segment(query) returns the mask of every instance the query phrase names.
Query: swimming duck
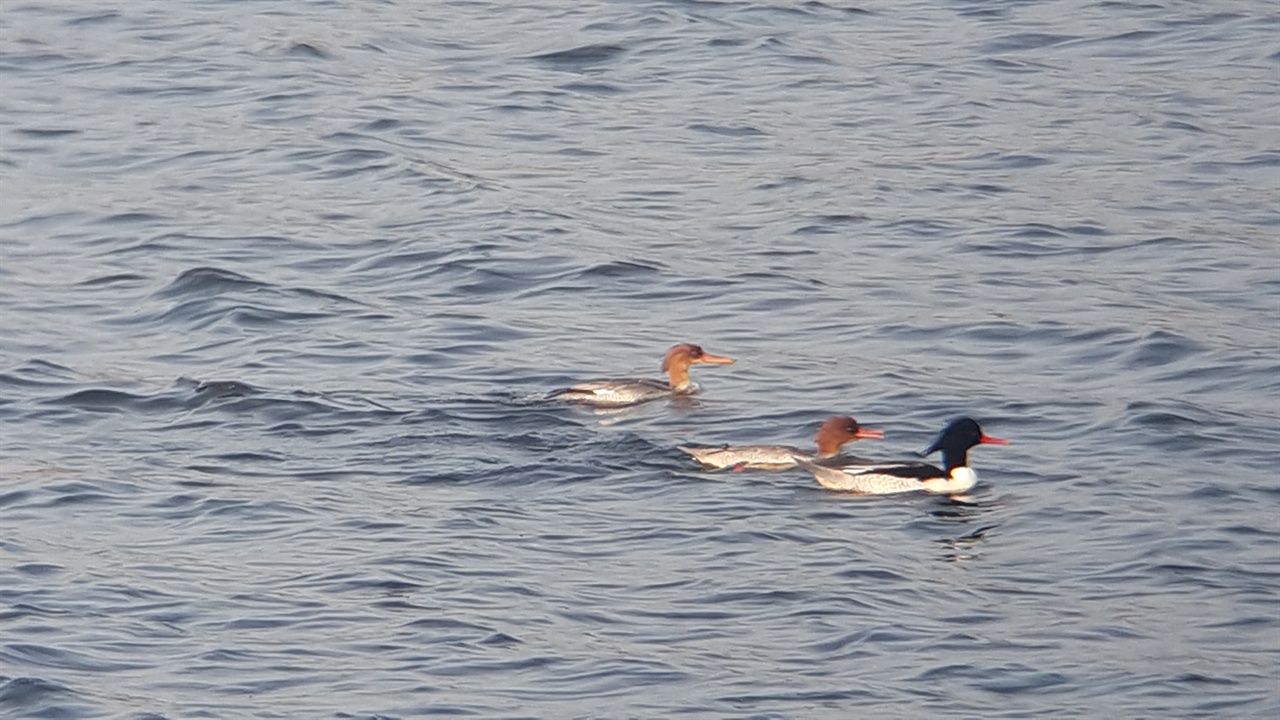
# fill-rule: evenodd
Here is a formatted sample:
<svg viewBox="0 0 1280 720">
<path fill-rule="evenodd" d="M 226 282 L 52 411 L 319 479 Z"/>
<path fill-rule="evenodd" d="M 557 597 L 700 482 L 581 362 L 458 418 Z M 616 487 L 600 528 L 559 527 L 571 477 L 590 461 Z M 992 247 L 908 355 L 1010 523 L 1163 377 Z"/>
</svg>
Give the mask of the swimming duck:
<svg viewBox="0 0 1280 720">
<path fill-rule="evenodd" d="M 980 444 L 1009 445 L 1008 440 L 985 435 L 977 422 L 969 418 L 960 418 L 947 425 L 922 455 L 928 455 L 936 451 L 942 452 L 943 469 L 925 462 L 915 461 L 845 465 L 840 467 L 828 467 L 801 457 L 796 458 L 796 463 L 813 473 L 819 484 L 826 488 L 859 494 L 887 494 L 920 491 L 958 496 L 972 488 L 977 482 L 976 474 L 968 465 L 967 453 L 970 448 Z"/>
<path fill-rule="evenodd" d="M 605 406 L 626 406 L 679 395 L 689 395 L 698 392 L 698 386 L 689 378 L 689 368 L 696 364 L 732 364 L 734 359 L 705 352 L 699 344 L 681 343 L 670 348 L 664 357 L 662 369 L 668 376 L 667 382 L 650 379 L 609 379 L 584 382 L 565 389 L 553 392 L 550 397 L 588 405 Z"/>
<path fill-rule="evenodd" d="M 840 455 L 840 449 L 844 444 L 860 439 L 883 439 L 884 431 L 862 428 L 856 420 L 849 416 L 832 416 L 821 425 L 815 437 L 817 453 L 809 453 L 793 446 L 775 445 L 761 445 L 706 447 L 691 447 L 679 446 L 680 450 L 692 456 L 706 468 L 717 470 L 728 468 L 738 471 L 749 469 L 766 470 L 783 470 L 796 466 L 796 458 L 802 458 L 825 465 L 845 465 L 871 462 L 856 457 Z"/>
</svg>

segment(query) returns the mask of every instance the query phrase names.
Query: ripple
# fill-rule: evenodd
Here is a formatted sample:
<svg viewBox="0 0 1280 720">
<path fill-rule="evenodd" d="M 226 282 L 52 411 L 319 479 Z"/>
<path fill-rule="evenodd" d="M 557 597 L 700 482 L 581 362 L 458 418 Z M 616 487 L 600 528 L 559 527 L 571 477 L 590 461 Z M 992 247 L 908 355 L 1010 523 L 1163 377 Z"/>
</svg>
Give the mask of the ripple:
<svg viewBox="0 0 1280 720">
<path fill-rule="evenodd" d="M 0 685 L 0 708 L 7 708 L 15 710 L 28 717 L 91 717 L 97 714 L 92 706 L 81 701 L 76 693 L 67 686 L 43 678 L 26 676 L 7 678 Z"/>
<path fill-rule="evenodd" d="M 95 673 L 118 672 L 152 667 L 150 663 L 111 661 L 96 658 L 87 652 L 66 650 L 48 646 L 28 643 L 7 643 L 0 647 L 0 657 L 11 663 L 21 663 L 25 665 Z M 49 689 L 41 683 L 39 690 L 43 691 Z"/>
<path fill-rule="evenodd" d="M 13 130 L 17 134 L 35 138 L 56 138 L 71 135 L 79 134 L 81 130 L 67 129 L 43 128 L 18 128 Z"/>
<path fill-rule="evenodd" d="M 579 46 L 564 50 L 549 52 L 531 56 L 528 58 L 554 67 L 580 69 L 611 61 L 626 52 L 626 48 L 619 45 L 603 43 L 598 43 Z"/>
<path fill-rule="evenodd" d="M 165 298 L 177 298 L 190 296 L 207 297 L 245 290 L 253 291 L 267 287 L 265 284 L 252 280 L 244 275 L 212 267 L 198 267 L 186 270 L 167 286 L 156 293 L 156 297 Z"/>
<path fill-rule="evenodd" d="M 1140 339 L 1129 355 L 1126 364 L 1131 368 L 1138 369 L 1163 366 L 1171 363 L 1178 362 L 1202 352 L 1204 348 L 1190 339 L 1167 331 L 1155 331 Z"/>
<path fill-rule="evenodd" d="M 981 52 L 990 53 L 1004 53 L 1028 50 L 1035 50 L 1058 45 L 1079 39 L 1077 36 L 1052 34 L 1048 33 L 1015 33 L 998 37 L 988 42 L 981 47 Z"/>
</svg>

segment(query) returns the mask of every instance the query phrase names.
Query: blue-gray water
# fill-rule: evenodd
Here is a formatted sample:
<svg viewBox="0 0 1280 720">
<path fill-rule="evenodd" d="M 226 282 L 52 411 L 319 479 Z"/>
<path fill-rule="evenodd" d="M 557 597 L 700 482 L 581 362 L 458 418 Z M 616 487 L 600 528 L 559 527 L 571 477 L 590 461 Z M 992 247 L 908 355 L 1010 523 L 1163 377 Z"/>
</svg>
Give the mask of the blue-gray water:
<svg viewBox="0 0 1280 720">
<path fill-rule="evenodd" d="M 135 2 L 119 4 L 10 0 L 0 8 L 0 711 L 5 718 L 408 718 L 439 714 L 490 718 L 1275 717 L 1280 703 L 1280 12 L 1271 0 L 818 2 Z M 921 449 L 946 420 L 966 413 L 1014 444 L 971 454 L 982 481 L 970 506 L 924 497 L 857 499 L 823 491 L 804 473 L 704 475 L 674 447 L 679 443 L 808 442 L 818 421 L 839 411 L 888 433 L 849 449 L 883 458 Z M 601 415 L 528 401 L 577 378 L 656 374 L 663 350 L 682 339 L 739 359 L 733 367 L 695 368 L 702 400 Z"/>
</svg>

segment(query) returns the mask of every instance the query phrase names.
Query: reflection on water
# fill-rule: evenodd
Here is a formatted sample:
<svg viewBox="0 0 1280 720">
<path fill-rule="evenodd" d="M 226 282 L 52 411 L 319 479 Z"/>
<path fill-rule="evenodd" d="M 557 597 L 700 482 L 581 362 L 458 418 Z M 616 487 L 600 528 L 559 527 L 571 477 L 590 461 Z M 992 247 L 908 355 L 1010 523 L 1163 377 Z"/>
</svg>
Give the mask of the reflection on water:
<svg viewBox="0 0 1280 720">
<path fill-rule="evenodd" d="M 999 525 L 988 525 L 956 537 L 940 539 L 936 541 L 944 547 L 943 559 L 949 561 L 956 561 L 972 559 L 978 557 L 977 551 L 981 542 L 985 541 L 987 532 L 996 529 Z"/>
</svg>

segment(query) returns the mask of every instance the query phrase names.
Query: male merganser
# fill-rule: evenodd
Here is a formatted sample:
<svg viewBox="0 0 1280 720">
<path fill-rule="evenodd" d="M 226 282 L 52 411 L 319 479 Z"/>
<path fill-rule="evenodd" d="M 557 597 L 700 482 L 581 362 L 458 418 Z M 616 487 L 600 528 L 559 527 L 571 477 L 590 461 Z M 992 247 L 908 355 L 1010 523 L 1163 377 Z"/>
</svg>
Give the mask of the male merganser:
<svg viewBox="0 0 1280 720">
<path fill-rule="evenodd" d="M 698 386 L 689 379 L 689 366 L 696 364 L 733 364 L 732 358 L 708 354 L 697 344 L 682 343 L 674 346 L 667 352 L 661 368 L 668 376 L 668 383 L 649 379 L 614 379 L 591 381 L 577 384 L 569 388 L 553 392 L 550 396 L 590 405 L 611 406 L 631 405 L 676 395 L 688 395 L 698 392 Z"/>
<path fill-rule="evenodd" d="M 841 446 L 858 439 L 883 439 L 884 431 L 862 428 L 856 420 L 849 416 L 832 416 L 821 425 L 815 438 L 818 453 L 812 454 L 792 446 L 774 445 L 724 446 L 716 448 L 708 447 L 677 447 L 682 451 L 692 456 L 706 468 L 717 470 L 731 467 L 735 472 L 747 469 L 770 470 L 782 470 L 795 467 L 797 457 L 832 466 L 870 463 L 863 459 L 839 454 Z"/>
<path fill-rule="evenodd" d="M 814 474 L 819 484 L 826 488 L 860 494 L 888 494 L 917 491 L 923 491 L 958 496 L 976 485 L 976 475 L 967 463 L 967 451 L 978 444 L 1008 445 L 1010 441 L 985 435 L 976 421 L 968 418 L 961 418 L 953 421 L 942 430 L 935 440 L 921 455 L 927 455 L 940 449 L 945 470 L 928 463 L 915 461 L 827 467 L 802 458 L 797 458 L 797 463 Z"/>
</svg>

